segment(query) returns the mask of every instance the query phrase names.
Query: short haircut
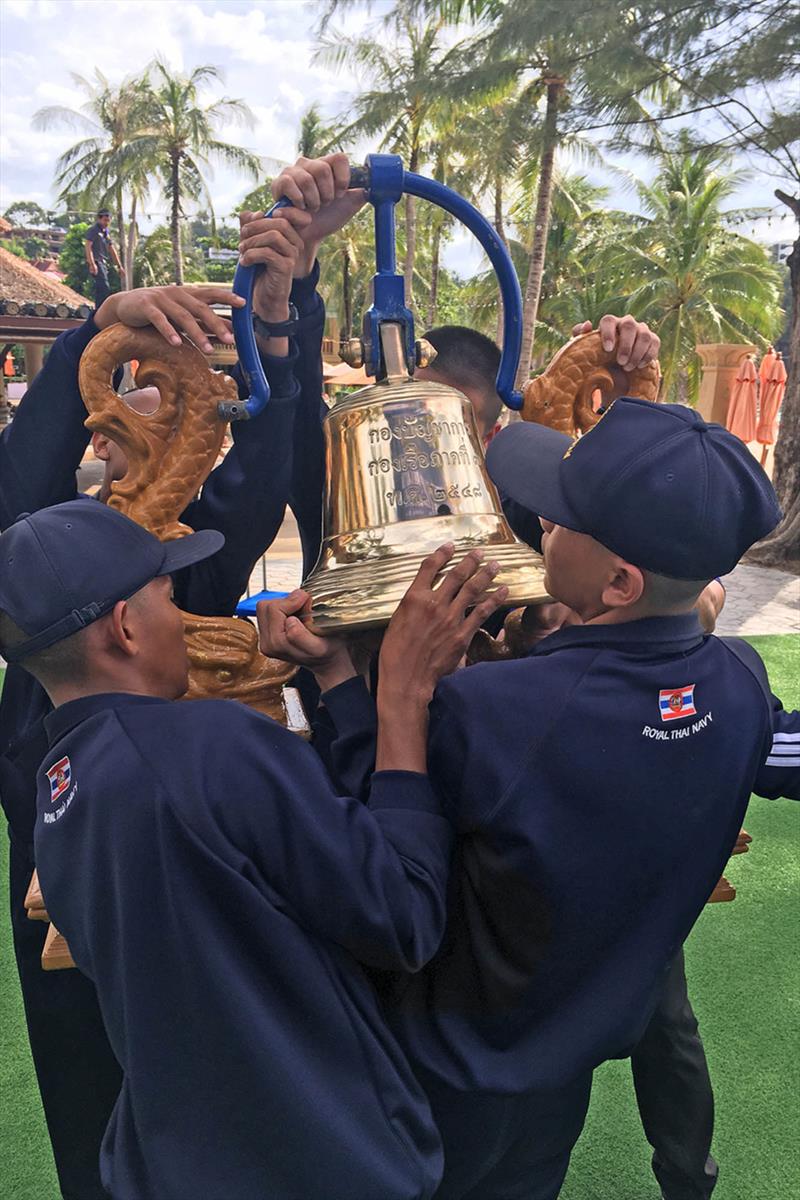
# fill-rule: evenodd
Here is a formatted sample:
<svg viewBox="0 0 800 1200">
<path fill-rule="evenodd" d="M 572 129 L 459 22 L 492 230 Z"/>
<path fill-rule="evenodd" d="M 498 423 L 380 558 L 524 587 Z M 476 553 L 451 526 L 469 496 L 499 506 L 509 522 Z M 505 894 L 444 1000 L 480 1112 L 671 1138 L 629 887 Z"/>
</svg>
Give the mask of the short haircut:
<svg viewBox="0 0 800 1200">
<path fill-rule="evenodd" d="M 456 387 L 477 387 L 488 397 L 497 397 L 498 413 L 502 404 L 496 392 L 496 379 L 501 357 L 501 351 L 494 341 L 481 333 L 464 326 L 441 326 L 433 329 L 423 335 L 438 353 L 430 365 L 432 370 L 448 379 Z"/>
<path fill-rule="evenodd" d="M 90 626 L 80 630 L 56 643 L 20 660 L 20 664 L 47 689 L 49 685 L 85 681 L 88 671 L 86 635 Z M 0 610 L 0 654 L 17 646 L 28 639 L 29 635 L 19 628 L 6 613 Z"/>
<path fill-rule="evenodd" d="M 678 611 L 685 611 L 693 605 L 710 581 L 709 579 L 701 580 L 688 580 L 672 578 L 643 570 L 645 586 L 644 599 L 649 612 L 667 614 Z"/>
<path fill-rule="evenodd" d="M 97 213 L 97 217 L 106 216 L 110 216 L 110 211 L 106 208 L 101 208 Z"/>
</svg>

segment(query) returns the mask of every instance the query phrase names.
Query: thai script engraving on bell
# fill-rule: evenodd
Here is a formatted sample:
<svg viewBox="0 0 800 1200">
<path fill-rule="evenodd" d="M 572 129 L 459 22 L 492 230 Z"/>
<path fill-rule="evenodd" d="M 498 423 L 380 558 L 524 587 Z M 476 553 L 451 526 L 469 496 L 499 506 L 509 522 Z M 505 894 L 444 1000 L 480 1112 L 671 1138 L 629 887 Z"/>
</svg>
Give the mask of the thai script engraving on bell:
<svg viewBox="0 0 800 1200">
<path fill-rule="evenodd" d="M 497 581 L 510 587 L 510 603 L 534 602 L 546 598 L 540 556 L 516 540 L 504 518 L 497 493 L 489 479 L 470 401 L 461 393 L 445 384 L 407 380 L 377 383 L 337 402 L 325 417 L 326 481 L 323 547 L 317 563 L 304 585 L 314 598 L 314 620 L 318 629 L 363 628 L 386 623 L 424 558 L 445 541 L 456 543 L 456 562 L 471 548 L 481 546 L 502 565 Z"/>
</svg>

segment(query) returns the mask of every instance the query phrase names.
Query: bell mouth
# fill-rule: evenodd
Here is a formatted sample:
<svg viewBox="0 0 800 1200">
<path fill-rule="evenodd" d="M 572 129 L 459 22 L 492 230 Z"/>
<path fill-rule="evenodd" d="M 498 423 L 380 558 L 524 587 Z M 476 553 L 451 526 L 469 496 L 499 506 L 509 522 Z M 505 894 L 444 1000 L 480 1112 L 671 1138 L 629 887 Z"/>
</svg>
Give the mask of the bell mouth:
<svg viewBox="0 0 800 1200">
<path fill-rule="evenodd" d="M 331 554 L 324 551 L 321 560 L 302 585 L 312 596 L 313 630 L 322 634 L 338 631 L 356 632 L 382 627 L 388 623 L 427 555 L 448 539 L 442 532 L 435 544 L 423 549 L 410 549 L 380 557 L 334 563 Z M 550 601 L 544 586 L 544 568 L 542 556 L 517 541 L 493 544 L 471 538 L 455 539 L 456 552 L 442 576 L 460 562 L 466 553 L 479 546 L 485 550 L 486 561 L 496 560 L 500 565 L 493 587 L 508 586 L 509 592 L 505 604 L 511 607 Z"/>
</svg>

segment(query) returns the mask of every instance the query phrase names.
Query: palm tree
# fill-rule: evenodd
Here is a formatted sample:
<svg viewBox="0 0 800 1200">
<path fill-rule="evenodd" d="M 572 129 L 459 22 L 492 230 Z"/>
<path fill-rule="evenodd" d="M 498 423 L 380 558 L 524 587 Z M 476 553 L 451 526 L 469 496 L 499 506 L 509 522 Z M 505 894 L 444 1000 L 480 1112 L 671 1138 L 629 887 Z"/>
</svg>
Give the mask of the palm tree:
<svg viewBox="0 0 800 1200">
<path fill-rule="evenodd" d="M 336 124 L 330 125 L 325 123 L 320 113 L 319 106 L 315 101 L 301 117 L 297 148 L 299 155 L 308 158 L 320 157 L 340 149 L 342 145 L 342 129 Z"/>
<path fill-rule="evenodd" d="M 225 97 L 204 107 L 200 102 L 199 92 L 203 84 L 222 79 L 217 67 L 206 65 L 194 68 L 188 75 L 172 74 L 166 63 L 157 58 L 149 69 L 150 83 L 148 102 L 147 127 L 134 141 L 134 148 L 158 175 L 170 205 L 170 230 L 173 252 L 174 282 L 181 284 L 184 276 L 180 228 L 186 199 L 201 200 L 213 215 L 213 206 L 205 177 L 211 170 L 209 160 L 215 158 L 256 178 L 260 167 L 259 157 L 243 148 L 220 140 L 216 136 L 218 124 L 232 120 L 252 124 L 252 113 L 244 101 Z"/>
<path fill-rule="evenodd" d="M 650 118 L 644 102 L 663 96 L 674 86 L 663 61 L 716 21 L 714 6 L 681 6 L 679 0 L 645 0 L 621 9 L 618 0 L 596 0 L 576 13 L 575 5 L 561 0 L 397 0 L 396 14 L 420 11 L 451 23 L 469 18 L 477 27 L 472 63 L 457 85 L 462 95 L 492 97 L 512 78 L 526 80 L 531 100 L 543 109 L 538 158 L 538 189 L 524 297 L 523 334 L 517 386 L 521 388 L 529 374 L 543 274 L 557 153 L 567 137 L 600 125 L 611 140 L 621 129 Z M 329 0 L 329 9 L 337 6 L 336 0 Z"/>
<path fill-rule="evenodd" d="M 782 277 L 763 247 L 730 230 L 730 224 L 739 214 L 723 210 L 724 201 L 740 186 L 737 177 L 721 169 L 727 160 L 718 149 L 693 150 L 683 134 L 673 149 L 661 149 L 658 175 L 651 184 L 637 183 L 640 202 L 646 214 L 632 237 L 616 246 L 606 257 L 608 268 L 629 278 L 627 303 L 634 314 L 654 327 L 662 340 L 663 397 L 667 399 L 695 400 L 700 381 L 694 345 L 710 341 L 752 341 L 764 347 L 782 328 L 783 314 L 780 308 Z"/>
<path fill-rule="evenodd" d="M 77 200 L 82 208 L 96 208 L 103 205 L 113 206 L 119 235 L 119 254 L 126 271 L 126 287 L 132 287 L 136 236 L 136 207 L 147 195 L 149 187 L 148 165 L 135 142 L 147 114 L 147 83 L 143 77 L 129 77 L 114 87 L 97 68 L 92 81 L 74 73 L 71 77 L 87 98 L 80 111 L 61 106 L 47 106 L 34 113 L 33 124 L 35 129 L 46 129 L 59 124 L 71 126 L 86 134 L 59 158 L 56 169 L 56 182 L 60 189 L 59 199 L 73 203 Z M 130 213 L 126 238 L 124 196 L 130 197 Z"/>
<path fill-rule="evenodd" d="M 401 11 L 392 26 L 393 35 L 348 37 L 332 32 L 321 37 L 315 59 L 339 68 L 346 67 L 368 81 L 369 87 L 356 98 L 349 115 L 350 119 L 341 135 L 345 140 L 382 135 L 381 148 L 401 155 L 408 170 L 418 172 L 422 164 L 425 144 L 443 100 L 455 61 L 461 48 L 443 49 L 440 36 L 442 24 L 438 19 L 422 23 Z M 411 195 L 404 197 L 405 227 L 404 278 L 407 305 L 412 303 L 416 244 L 415 202 Z"/>
<path fill-rule="evenodd" d="M 615 214 L 605 209 L 606 189 L 593 185 L 582 175 L 557 173 L 554 183 L 540 304 L 537 316 L 536 339 L 538 366 L 568 340 L 572 326 L 585 319 L 596 319 L 605 312 L 612 311 L 626 291 L 617 277 L 607 269 L 597 271 L 594 266 L 598 244 L 613 243 L 621 236 L 630 237 L 633 218 L 628 214 Z M 518 274 L 524 279 L 529 271 L 530 259 L 527 236 L 536 202 L 536 179 L 530 188 L 522 190 L 510 213 L 510 229 L 507 245 Z M 500 307 L 494 270 L 486 270 L 468 289 L 477 327 L 488 333 L 492 333 Z"/>
</svg>

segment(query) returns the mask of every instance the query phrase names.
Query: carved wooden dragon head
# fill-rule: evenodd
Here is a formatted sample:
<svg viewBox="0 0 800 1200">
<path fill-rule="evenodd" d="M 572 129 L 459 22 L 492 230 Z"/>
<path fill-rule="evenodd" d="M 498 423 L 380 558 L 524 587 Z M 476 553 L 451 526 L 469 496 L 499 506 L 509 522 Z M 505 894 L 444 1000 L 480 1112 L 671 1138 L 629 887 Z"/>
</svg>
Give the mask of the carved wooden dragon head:
<svg viewBox="0 0 800 1200">
<path fill-rule="evenodd" d="M 129 460 L 125 478 L 112 484 L 111 505 L 164 541 L 193 532 L 178 517 L 199 491 L 217 460 L 227 425 L 218 413 L 218 402 L 238 398 L 234 380 L 210 369 L 204 356 L 188 340 L 173 348 L 154 329 L 113 325 L 94 338 L 82 355 L 78 380 L 88 413 L 87 428 L 106 434 L 121 446 Z M 190 668 L 190 684 L 185 698 L 235 698 L 281 721 L 286 721 L 281 689 L 295 668 L 260 655 L 256 630 L 248 620 L 183 614 Z M 140 360 L 136 378 L 138 386 L 157 386 L 161 397 L 160 407 L 150 415 L 139 415 L 114 390 L 111 383 L 115 369 L 133 358 Z"/>
<path fill-rule="evenodd" d="M 593 331 L 574 338 L 558 351 L 543 373 L 524 386 L 521 415 L 524 420 L 543 424 L 573 437 L 592 428 L 599 418 L 592 408 L 592 393 L 599 388 L 605 399 L 619 386 L 613 374 L 622 370 L 614 365 L 615 351 L 604 351 L 599 332 Z M 622 372 L 626 377 L 624 395 L 655 401 L 658 394 L 660 371 L 657 361 L 653 361 L 631 372 Z"/>
</svg>

